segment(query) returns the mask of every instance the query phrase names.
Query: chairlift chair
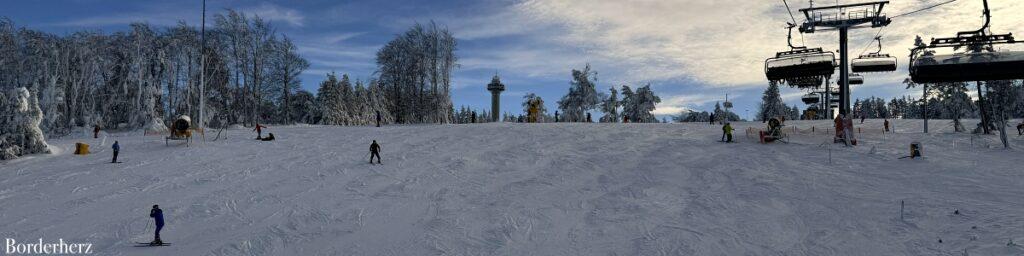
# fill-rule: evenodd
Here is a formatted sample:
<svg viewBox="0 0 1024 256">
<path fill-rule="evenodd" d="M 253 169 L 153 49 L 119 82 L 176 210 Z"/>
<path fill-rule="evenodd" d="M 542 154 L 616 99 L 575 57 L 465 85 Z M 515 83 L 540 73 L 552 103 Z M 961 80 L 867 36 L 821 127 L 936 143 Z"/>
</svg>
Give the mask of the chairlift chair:
<svg viewBox="0 0 1024 256">
<path fill-rule="evenodd" d="M 776 53 L 775 57 L 769 58 L 765 60 L 765 73 L 768 80 L 773 81 L 784 82 L 792 86 L 802 88 L 810 88 L 820 86 L 825 77 L 829 77 L 834 73 L 835 61 L 835 53 L 823 51 L 822 48 L 808 48 L 804 46 L 797 47 L 792 45 L 792 29 L 797 25 L 789 23 L 787 27 L 788 31 L 787 40 L 790 50 Z"/>
<path fill-rule="evenodd" d="M 834 53 L 824 51 L 820 48 L 807 49 L 805 48 L 799 48 L 791 51 L 779 52 L 775 57 L 767 59 L 765 63 L 765 72 L 769 81 L 784 81 L 793 86 L 803 88 L 820 86 L 824 77 L 828 77 L 835 73 L 835 57 Z"/>
<path fill-rule="evenodd" d="M 875 38 L 878 43 L 878 51 L 860 56 L 851 61 L 851 70 L 858 73 L 881 72 L 891 72 L 897 70 L 897 61 L 896 57 L 891 56 L 888 54 L 881 53 L 882 49 L 881 38 L 880 36 Z"/>
<path fill-rule="evenodd" d="M 912 49 L 911 59 L 909 70 L 912 82 L 919 83 L 965 82 L 973 81 L 1010 80 L 1024 79 L 1024 51 L 997 51 L 994 46 L 1021 43 L 1014 40 L 1012 33 L 1004 34 L 989 34 L 988 30 L 991 18 L 987 0 L 983 0 L 985 23 L 980 30 L 959 32 L 956 37 L 933 39 L 930 44 Z M 935 54 L 934 48 L 969 49 L 965 52 L 960 52 L 949 54 Z"/>
<path fill-rule="evenodd" d="M 810 93 L 806 94 L 801 98 L 804 103 L 810 105 L 815 106 L 812 104 L 816 104 L 820 102 L 820 98 L 818 94 L 814 93 Z"/>
<path fill-rule="evenodd" d="M 853 85 L 857 85 L 865 83 L 864 82 L 864 78 L 862 75 L 854 73 L 850 74 L 849 75 L 849 80 L 850 80 L 849 84 Z"/>
</svg>

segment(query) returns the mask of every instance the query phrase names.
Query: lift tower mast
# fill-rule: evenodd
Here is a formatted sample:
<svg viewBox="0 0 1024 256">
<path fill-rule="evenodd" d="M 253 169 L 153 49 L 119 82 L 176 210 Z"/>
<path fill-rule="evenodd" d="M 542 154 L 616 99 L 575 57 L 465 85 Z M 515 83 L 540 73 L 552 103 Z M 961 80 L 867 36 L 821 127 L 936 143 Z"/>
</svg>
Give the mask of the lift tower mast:
<svg viewBox="0 0 1024 256">
<path fill-rule="evenodd" d="M 887 26 L 892 20 L 886 17 L 882 10 L 889 1 L 879 1 L 862 3 L 804 8 L 799 10 L 805 14 L 806 21 L 798 29 L 803 33 L 814 33 L 820 27 L 821 31 L 838 30 L 840 36 L 839 40 L 840 46 L 840 62 L 839 66 L 840 72 L 839 85 L 840 103 L 839 110 L 840 114 L 850 114 L 849 64 L 848 43 L 848 29 L 871 27 L 875 28 Z"/>
</svg>

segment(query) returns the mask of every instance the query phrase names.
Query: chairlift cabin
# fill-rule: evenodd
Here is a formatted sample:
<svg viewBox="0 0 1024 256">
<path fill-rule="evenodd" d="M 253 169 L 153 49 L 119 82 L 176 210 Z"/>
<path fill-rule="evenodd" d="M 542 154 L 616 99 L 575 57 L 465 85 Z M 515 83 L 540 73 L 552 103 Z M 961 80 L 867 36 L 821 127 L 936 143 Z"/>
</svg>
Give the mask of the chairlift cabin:
<svg viewBox="0 0 1024 256">
<path fill-rule="evenodd" d="M 802 99 L 803 103 L 811 105 L 816 104 L 820 102 L 820 97 L 818 94 L 814 93 L 809 93 L 802 96 Z"/>
<path fill-rule="evenodd" d="M 824 51 L 820 48 L 806 49 L 808 48 L 799 47 L 790 51 L 778 52 L 775 57 L 765 60 L 765 72 L 768 80 L 786 82 L 791 86 L 803 88 L 814 87 L 820 86 L 824 78 L 834 74 L 835 68 L 835 55 L 831 52 Z"/>
<path fill-rule="evenodd" d="M 864 55 L 861 55 L 851 61 L 851 68 L 852 72 L 862 73 L 877 72 L 891 72 L 897 70 L 897 61 L 896 57 L 891 56 L 888 54 L 881 53 L 882 50 L 881 37 L 875 37 L 875 39 L 878 43 L 878 51 Z"/>
<path fill-rule="evenodd" d="M 1002 51 L 996 49 L 996 45 L 1008 45 L 1020 43 L 1015 40 L 1012 33 L 1002 34 L 990 34 L 989 27 L 991 16 L 987 0 L 983 0 L 985 23 L 979 30 L 958 32 L 956 37 L 933 39 L 929 45 L 912 49 L 911 59 L 909 70 L 912 82 L 919 83 L 964 82 L 977 81 L 1000 80 L 1011 80 L 1024 79 L 1024 51 Z M 951 54 L 936 54 L 935 48 L 967 49 L 967 52 L 955 52 Z"/>
</svg>

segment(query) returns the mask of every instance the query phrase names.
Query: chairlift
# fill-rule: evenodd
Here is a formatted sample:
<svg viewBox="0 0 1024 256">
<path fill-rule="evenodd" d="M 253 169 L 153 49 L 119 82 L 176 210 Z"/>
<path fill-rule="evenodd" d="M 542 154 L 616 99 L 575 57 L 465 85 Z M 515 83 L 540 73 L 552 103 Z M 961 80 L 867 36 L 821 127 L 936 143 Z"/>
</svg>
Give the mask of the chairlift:
<svg viewBox="0 0 1024 256">
<path fill-rule="evenodd" d="M 816 104 L 820 102 L 820 98 L 818 94 L 816 93 L 810 93 L 803 95 L 801 99 L 806 104 L 811 105 Z"/>
<path fill-rule="evenodd" d="M 861 73 L 878 72 L 891 72 L 897 70 L 897 61 L 896 57 L 891 56 L 888 54 L 881 53 L 882 49 L 881 38 L 880 36 L 874 39 L 878 42 L 878 51 L 864 55 L 861 55 L 851 61 L 851 71 Z"/>
<path fill-rule="evenodd" d="M 790 50 L 776 53 L 775 57 L 766 59 L 765 64 L 765 74 L 769 81 L 785 82 L 791 86 L 802 88 L 817 87 L 821 85 L 824 78 L 830 76 L 834 73 L 835 63 L 835 53 L 823 51 L 822 48 L 808 48 L 805 46 L 797 47 L 792 45 L 792 28 L 796 26 L 792 23 L 788 24 L 789 33 L 787 36 L 788 43 Z"/>
<path fill-rule="evenodd" d="M 853 85 L 857 85 L 865 83 L 864 82 L 864 78 L 862 75 L 854 73 L 850 73 L 852 74 L 849 74 L 849 84 Z"/>
<path fill-rule="evenodd" d="M 1024 79 L 1024 51 L 996 51 L 995 45 L 1021 43 L 1014 40 L 1012 33 L 1002 34 L 988 34 L 991 17 L 987 0 L 983 0 L 985 22 L 980 30 L 959 32 L 956 37 L 933 39 L 929 45 L 912 49 L 911 60 L 909 70 L 912 82 L 919 83 L 965 82 L 973 81 L 1010 80 Z M 934 48 L 968 49 L 966 51 L 949 54 L 935 54 Z"/>
</svg>

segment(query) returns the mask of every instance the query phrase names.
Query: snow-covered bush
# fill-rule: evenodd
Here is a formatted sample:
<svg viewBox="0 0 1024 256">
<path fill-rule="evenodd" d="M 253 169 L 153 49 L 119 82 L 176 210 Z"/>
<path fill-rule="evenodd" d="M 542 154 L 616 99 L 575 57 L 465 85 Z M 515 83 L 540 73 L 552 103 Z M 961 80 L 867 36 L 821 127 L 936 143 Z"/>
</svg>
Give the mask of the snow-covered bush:
<svg viewBox="0 0 1024 256">
<path fill-rule="evenodd" d="M 0 95 L 0 108 L 1 112 L 0 119 L 0 160 L 6 160 L 29 154 L 50 153 L 42 131 L 39 127 L 43 117 L 38 101 L 26 88 L 22 87 L 3 91 Z"/>
</svg>

